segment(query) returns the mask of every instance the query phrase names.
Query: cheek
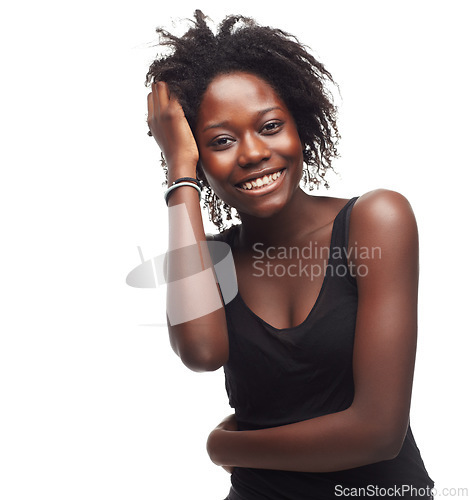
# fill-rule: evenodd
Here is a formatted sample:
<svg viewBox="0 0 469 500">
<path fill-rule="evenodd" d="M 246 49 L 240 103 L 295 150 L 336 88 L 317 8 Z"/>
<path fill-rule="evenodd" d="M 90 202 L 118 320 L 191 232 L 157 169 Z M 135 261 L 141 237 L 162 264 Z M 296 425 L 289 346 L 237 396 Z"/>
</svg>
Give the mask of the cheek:
<svg viewBox="0 0 469 500">
<path fill-rule="evenodd" d="M 230 157 L 229 150 L 224 151 L 220 151 L 215 154 L 211 153 L 208 154 L 200 153 L 200 157 L 199 164 L 207 179 L 214 182 L 227 180 L 232 170 L 232 160 Z"/>
<path fill-rule="evenodd" d="M 203 179 L 207 182 L 214 192 L 220 197 L 220 195 L 223 190 L 220 186 L 222 186 L 225 178 L 222 174 L 223 174 L 223 170 L 217 167 L 212 164 L 204 162 L 202 158 L 199 162 L 199 170 Z"/>
<path fill-rule="evenodd" d="M 302 167 L 303 163 L 303 146 L 297 134 L 289 134 L 282 137 L 281 142 L 278 146 L 283 153 L 283 155 L 289 159 L 292 163 Z"/>
</svg>

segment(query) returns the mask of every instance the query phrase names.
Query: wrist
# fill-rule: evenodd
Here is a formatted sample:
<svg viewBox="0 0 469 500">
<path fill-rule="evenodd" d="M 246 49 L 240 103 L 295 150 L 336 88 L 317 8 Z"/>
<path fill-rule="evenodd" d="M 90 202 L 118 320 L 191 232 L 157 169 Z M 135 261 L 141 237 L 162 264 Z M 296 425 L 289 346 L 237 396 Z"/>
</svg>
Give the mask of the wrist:
<svg viewBox="0 0 469 500">
<path fill-rule="evenodd" d="M 180 178 L 187 177 L 197 178 L 197 172 L 196 165 L 192 162 L 182 163 L 182 162 L 175 165 L 168 165 L 168 185 L 170 185 L 176 180 Z"/>
<path fill-rule="evenodd" d="M 168 206 L 170 206 L 168 202 L 169 198 L 174 192 L 175 190 L 180 188 L 186 186 L 190 187 L 198 192 L 199 202 L 201 199 L 201 195 L 203 186 L 201 182 L 195 178 L 189 177 L 182 177 L 173 182 L 164 193 L 164 198 Z"/>
</svg>

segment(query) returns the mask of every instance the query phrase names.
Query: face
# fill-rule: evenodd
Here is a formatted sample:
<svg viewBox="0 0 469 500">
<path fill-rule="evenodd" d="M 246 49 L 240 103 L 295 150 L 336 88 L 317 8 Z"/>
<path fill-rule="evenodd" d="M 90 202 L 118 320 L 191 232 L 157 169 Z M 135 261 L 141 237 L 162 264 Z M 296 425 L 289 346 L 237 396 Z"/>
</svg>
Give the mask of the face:
<svg viewBox="0 0 469 500">
<path fill-rule="evenodd" d="M 293 118 L 283 101 L 266 81 L 252 74 L 238 72 L 218 76 L 211 82 L 202 100 L 195 130 L 195 137 L 198 145 L 201 165 L 208 182 L 216 194 L 229 205 L 237 209 L 241 215 L 246 214 L 262 218 L 270 217 L 281 210 L 291 199 L 297 191 L 303 170 L 303 147 Z"/>
</svg>

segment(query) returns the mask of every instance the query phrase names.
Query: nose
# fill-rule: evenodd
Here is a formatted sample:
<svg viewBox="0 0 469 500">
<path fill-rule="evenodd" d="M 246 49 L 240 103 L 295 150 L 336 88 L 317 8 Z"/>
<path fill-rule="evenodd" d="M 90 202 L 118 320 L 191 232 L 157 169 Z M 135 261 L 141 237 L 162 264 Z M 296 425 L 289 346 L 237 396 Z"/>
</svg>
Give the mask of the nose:
<svg viewBox="0 0 469 500">
<path fill-rule="evenodd" d="M 259 163 L 270 158 L 271 152 L 264 140 L 256 134 L 249 134 L 242 139 L 239 150 L 238 162 L 239 166 L 245 168 Z"/>
</svg>

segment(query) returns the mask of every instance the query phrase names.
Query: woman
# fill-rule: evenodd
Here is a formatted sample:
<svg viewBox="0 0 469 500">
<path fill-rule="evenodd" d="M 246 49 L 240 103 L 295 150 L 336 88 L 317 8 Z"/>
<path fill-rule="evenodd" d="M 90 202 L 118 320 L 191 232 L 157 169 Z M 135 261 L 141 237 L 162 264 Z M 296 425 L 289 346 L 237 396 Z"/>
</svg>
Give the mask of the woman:
<svg viewBox="0 0 469 500">
<path fill-rule="evenodd" d="M 213 462 L 232 473 L 229 499 L 326 499 L 344 496 L 431 498 L 432 481 L 427 473 L 408 424 L 417 334 L 418 238 L 414 216 L 407 200 L 396 192 L 377 190 L 349 200 L 310 195 L 299 188 L 302 178 L 311 189 L 323 181 L 337 152 L 336 110 L 327 88 L 332 76 L 296 39 L 281 31 L 257 25 L 254 21 L 238 16 L 227 17 L 214 35 L 201 12 L 196 10 L 194 26 L 180 38 L 158 29 L 171 53 L 157 57 L 146 76 L 152 88 L 148 98 L 148 125 L 164 156 L 168 185 L 165 197 L 170 210 L 170 252 L 168 256 L 168 321 L 171 345 L 188 367 L 199 372 L 224 367 L 228 395 L 235 414 L 225 419 L 208 437 L 207 450 Z M 206 189 L 205 205 L 209 208 L 211 219 L 221 231 L 235 210 L 241 222 L 211 238 L 229 244 L 234 258 L 239 292 L 233 300 L 224 304 L 208 256 L 199 200 L 201 186 Z"/>
</svg>

